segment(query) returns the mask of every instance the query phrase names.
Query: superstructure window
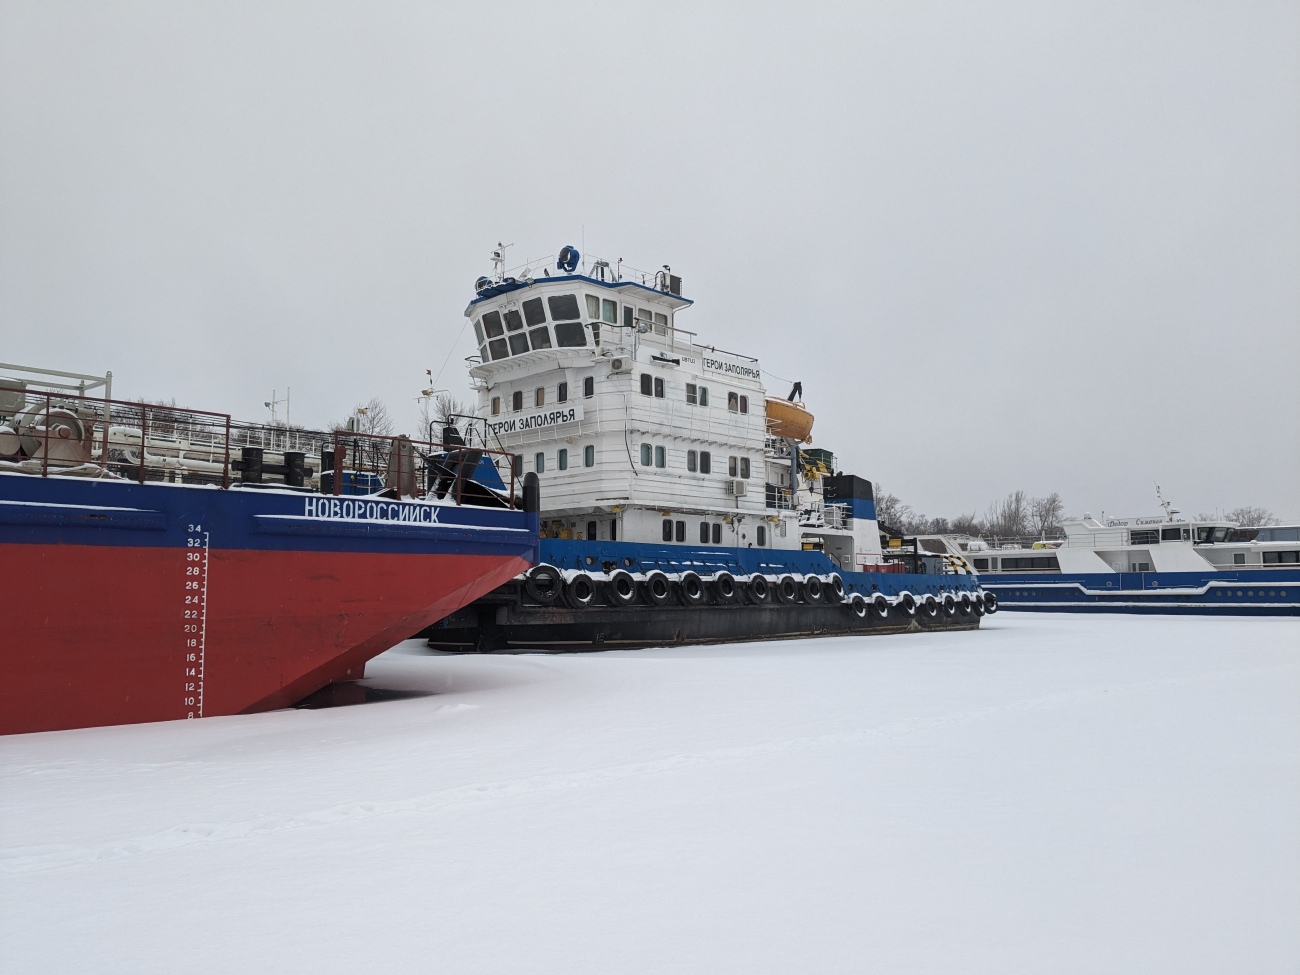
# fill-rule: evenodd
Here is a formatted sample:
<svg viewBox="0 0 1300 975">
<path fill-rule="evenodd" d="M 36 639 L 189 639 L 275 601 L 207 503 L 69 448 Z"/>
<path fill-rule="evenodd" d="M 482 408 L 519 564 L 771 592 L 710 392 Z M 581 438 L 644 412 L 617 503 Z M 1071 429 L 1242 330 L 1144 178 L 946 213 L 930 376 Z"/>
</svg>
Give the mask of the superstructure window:
<svg viewBox="0 0 1300 975">
<path fill-rule="evenodd" d="M 709 391 L 707 387 L 701 386 L 699 389 L 699 406 L 704 407 L 709 407 Z"/>
<path fill-rule="evenodd" d="M 1182 535 L 1185 530 L 1179 527 L 1165 528 L 1161 529 L 1160 534 L 1161 541 L 1177 541 L 1182 540 Z"/>
<path fill-rule="evenodd" d="M 1135 530 L 1130 532 L 1130 544 L 1135 545 L 1147 545 L 1159 543 L 1159 532 L 1155 530 Z"/>
<path fill-rule="evenodd" d="M 586 341 L 584 327 L 580 322 L 561 322 L 554 325 L 556 341 L 559 347 L 563 348 L 572 347 L 586 347 Z"/>
<path fill-rule="evenodd" d="M 1266 551 L 1262 553 L 1262 560 L 1264 564 L 1300 564 L 1300 551 Z"/>
<path fill-rule="evenodd" d="M 545 454 L 540 452 L 535 454 L 534 462 L 535 466 L 535 471 L 539 474 L 544 472 L 545 468 Z"/>
<path fill-rule="evenodd" d="M 558 295 L 549 296 L 547 300 L 550 312 L 550 317 L 553 322 L 573 321 L 582 318 L 576 296 L 572 294 Z"/>
<path fill-rule="evenodd" d="M 734 478 L 738 476 L 739 465 L 739 461 L 738 457 L 733 455 L 728 457 L 728 476 Z"/>
<path fill-rule="evenodd" d="M 653 377 L 649 374 L 643 372 L 640 376 L 640 391 L 642 395 L 649 396 L 653 395 Z"/>
<path fill-rule="evenodd" d="M 1056 556 L 1040 556 L 1036 557 L 1002 557 L 1001 566 L 1003 571 L 1012 571 L 1058 569 L 1059 565 Z"/>
<path fill-rule="evenodd" d="M 494 416 L 499 415 L 501 410 L 501 399 L 498 395 L 491 398 L 491 414 Z"/>
<path fill-rule="evenodd" d="M 584 398 L 592 398 L 594 395 L 594 377 L 589 376 L 584 378 L 583 383 L 583 392 Z"/>
<path fill-rule="evenodd" d="M 641 465 L 649 467 L 653 464 L 653 448 L 651 444 L 642 443 L 640 449 Z"/>
<path fill-rule="evenodd" d="M 665 389 L 663 377 L 654 377 L 654 396 L 657 398 L 664 398 L 665 394 Z"/>
<path fill-rule="evenodd" d="M 739 397 L 737 393 L 733 392 L 728 393 L 727 407 L 730 412 L 739 412 Z"/>
<path fill-rule="evenodd" d="M 699 455 L 699 469 L 701 474 L 711 474 L 711 454 L 707 451 L 701 451 Z"/>
<path fill-rule="evenodd" d="M 548 349 L 552 347 L 549 330 L 546 326 L 531 329 L 528 333 L 529 339 L 533 350 Z"/>
<path fill-rule="evenodd" d="M 634 309 L 630 306 L 623 306 L 623 325 L 630 328 L 634 327 L 635 313 Z"/>
<path fill-rule="evenodd" d="M 584 296 L 587 310 L 587 316 L 592 319 L 596 320 L 600 320 L 600 299 L 596 296 L 588 294 Z"/>
<path fill-rule="evenodd" d="M 975 558 L 973 561 L 973 565 L 976 571 L 987 571 L 989 568 L 989 558 Z"/>
<path fill-rule="evenodd" d="M 495 361 L 509 357 L 509 350 L 505 338 L 491 339 L 489 345 L 492 360 Z"/>
<path fill-rule="evenodd" d="M 662 540 L 665 542 L 671 542 L 673 535 L 673 524 L 671 519 L 665 519 L 662 524 Z"/>
<path fill-rule="evenodd" d="M 531 327 L 545 324 L 546 318 L 541 298 L 533 298 L 522 303 L 522 309 L 527 325 Z"/>
<path fill-rule="evenodd" d="M 767 543 L 767 535 L 766 526 L 760 524 L 756 529 L 756 542 L 759 547 L 764 547 Z"/>
<path fill-rule="evenodd" d="M 511 408 L 513 412 L 518 412 L 523 410 L 523 391 L 515 391 L 512 395 L 512 403 Z"/>
<path fill-rule="evenodd" d="M 535 389 L 535 407 L 541 407 L 545 405 L 545 387 L 539 387 Z"/>
<path fill-rule="evenodd" d="M 527 334 L 521 331 L 519 332 L 510 334 L 508 338 L 511 354 L 516 355 L 527 353 L 529 349 Z"/>
<path fill-rule="evenodd" d="M 507 310 L 504 314 L 504 318 L 507 331 L 517 331 L 523 329 L 523 321 L 521 316 L 517 310 Z"/>
<path fill-rule="evenodd" d="M 720 523 L 713 523 L 711 532 L 713 544 L 721 544 L 721 535 L 722 527 Z"/>
<path fill-rule="evenodd" d="M 687 383 L 685 386 L 685 400 L 688 405 L 697 405 L 698 399 L 698 388 L 695 384 Z"/>
<path fill-rule="evenodd" d="M 604 323 L 614 324 L 618 324 L 618 305 L 616 301 L 609 299 L 603 299 L 601 319 Z"/>
<path fill-rule="evenodd" d="M 654 466 L 658 468 L 666 468 L 666 449 L 662 446 L 656 446 L 654 449 Z"/>
<path fill-rule="evenodd" d="M 707 522 L 700 522 L 700 540 L 701 544 L 708 544 L 710 539 L 710 524 Z"/>
<path fill-rule="evenodd" d="M 568 452 L 566 448 L 560 448 L 557 452 L 557 469 L 563 471 L 568 469 Z"/>
<path fill-rule="evenodd" d="M 654 315 L 654 330 L 657 335 L 667 335 L 667 330 L 668 320 L 665 314 L 656 312 Z"/>
<path fill-rule="evenodd" d="M 682 520 L 675 521 L 675 538 L 677 542 L 685 542 L 686 538 L 686 523 Z"/>
<path fill-rule="evenodd" d="M 488 338 L 497 338 L 504 334 L 500 316 L 495 310 L 484 314 L 482 321 L 486 334 Z"/>
<path fill-rule="evenodd" d="M 589 521 L 587 524 L 587 536 L 588 540 L 596 540 L 598 528 L 596 521 Z"/>
<path fill-rule="evenodd" d="M 749 411 L 749 398 L 745 395 L 739 395 L 739 412 L 746 415 Z"/>
<path fill-rule="evenodd" d="M 750 478 L 751 474 L 750 458 L 746 457 L 740 457 L 740 477 L 744 479 Z"/>
<path fill-rule="evenodd" d="M 584 466 L 589 468 L 595 466 L 595 450 L 594 445 L 588 445 L 584 447 Z"/>
<path fill-rule="evenodd" d="M 567 402 L 568 396 L 568 382 L 560 382 L 557 384 L 556 403 L 562 403 Z"/>
<path fill-rule="evenodd" d="M 698 468 L 698 454 L 696 450 L 688 450 L 686 454 L 686 465 L 688 472 L 696 472 Z"/>
</svg>

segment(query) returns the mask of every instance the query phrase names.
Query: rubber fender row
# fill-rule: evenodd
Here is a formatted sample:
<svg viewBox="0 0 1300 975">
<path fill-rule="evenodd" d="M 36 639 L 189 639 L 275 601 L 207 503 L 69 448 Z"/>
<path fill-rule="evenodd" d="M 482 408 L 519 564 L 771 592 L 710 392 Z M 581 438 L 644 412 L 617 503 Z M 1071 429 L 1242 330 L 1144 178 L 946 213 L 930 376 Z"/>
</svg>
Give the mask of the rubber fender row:
<svg viewBox="0 0 1300 975">
<path fill-rule="evenodd" d="M 688 606 L 704 605 L 710 600 L 723 605 L 741 602 L 757 605 L 802 603 L 814 605 L 843 603 L 845 596 L 844 581 L 837 572 L 824 576 L 809 575 L 800 577 L 789 574 L 770 576 L 759 574 L 737 577 L 724 569 L 706 578 L 691 570 L 670 575 L 658 569 L 636 574 L 619 568 L 608 574 L 561 570 L 547 563 L 532 568 L 523 577 L 525 591 L 531 600 L 547 606 L 561 599 L 572 608 L 581 609 L 597 604 L 598 582 L 603 582 L 606 599 L 611 606 L 624 607 L 640 602 L 655 607 L 676 602 Z"/>
</svg>

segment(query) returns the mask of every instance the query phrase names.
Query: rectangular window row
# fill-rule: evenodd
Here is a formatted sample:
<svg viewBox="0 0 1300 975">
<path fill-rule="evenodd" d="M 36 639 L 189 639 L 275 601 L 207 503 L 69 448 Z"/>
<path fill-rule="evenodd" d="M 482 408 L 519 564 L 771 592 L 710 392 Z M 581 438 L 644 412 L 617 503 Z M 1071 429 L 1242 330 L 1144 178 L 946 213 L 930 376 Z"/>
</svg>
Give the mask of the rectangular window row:
<svg viewBox="0 0 1300 975">
<path fill-rule="evenodd" d="M 512 393 L 510 399 L 510 408 L 512 412 L 521 412 L 524 408 L 524 401 L 525 395 L 523 391 L 517 390 Z M 569 398 L 568 382 L 560 382 L 556 384 L 555 402 L 558 404 L 567 402 Z M 538 387 L 533 392 L 532 401 L 534 408 L 546 406 L 546 387 Z M 594 394 L 594 377 L 584 377 L 583 384 L 583 398 L 592 398 Z M 491 415 L 496 416 L 502 413 L 502 398 L 498 396 L 493 396 L 490 401 Z"/>
<path fill-rule="evenodd" d="M 569 448 L 559 448 L 556 454 L 556 468 L 561 472 L 570 468 Z M 595 450 L 594 445 L 588 445 L 582 448 L 582 466 L 589 468 L 595 466 Z M 546 469 L 546 456 L 544 452 L 537 452 L 534 456 L 534 471 L 539 474 L 544 473 Z M 516 468 L 517 466 L 516 476 L 522 474 L 521 465 L 522 458 L 517 455 Z"/>
<path fill-rule="evenodd" d="M 662 523 L 661 541 L 682 543 L 686 541 L 687 525 L 685 520 L 675 520 L 671 518 L 665 518 Z M 723 537 L 721 523 L 716 522 L 700 521 L 699 526 L 699 544 L 708 544 L 721 545 Z M 766 547 L 768 535 L 766 526 L 759 524 L 756 529 L 756 542 L 759 547 Z"/>
</svg>

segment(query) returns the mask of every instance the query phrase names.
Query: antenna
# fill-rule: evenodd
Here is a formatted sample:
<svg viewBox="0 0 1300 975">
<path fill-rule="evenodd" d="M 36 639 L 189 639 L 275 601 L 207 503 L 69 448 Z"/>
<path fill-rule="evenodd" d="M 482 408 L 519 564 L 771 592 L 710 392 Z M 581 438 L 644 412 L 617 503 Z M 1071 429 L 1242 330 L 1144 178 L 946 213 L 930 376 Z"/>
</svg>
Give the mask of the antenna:
<svg viewBox="0 0 1300 975">
<path fill-rule="evenodd" d="M 1156 484 L 1156 493 L 1160 505 L 1165 511 L 1167 520 L 1171 522 L 1175 520 L 1174 516 L 1182 513 L 1177 509 L 1172 507 L 1172 502 L 1165 500 L 1162 495 L 1160 486 Z"/>
<path fill-rule="evenodd" d="M 282 403 L 286 405 L 286 426 L 288 423 L 288 390 L 284 399 L 277 398 L 277 391 L 273 390 L 272 400 L 268 401 L 264 401 L 264 407 L 268 408 L 271 412 L 271 422 L 274 426 L 278 421 L 277 412 L 278 406 Z"/>
<path fill-rule="evenodd" d="M 498 242 L 497 246 L 492 252 L 493 275 L 496 282 L 501 282 L 504 278 L 504 272 L 506 261 L 505 251 L 514 244 L 505 244 Z"/>
</svg>

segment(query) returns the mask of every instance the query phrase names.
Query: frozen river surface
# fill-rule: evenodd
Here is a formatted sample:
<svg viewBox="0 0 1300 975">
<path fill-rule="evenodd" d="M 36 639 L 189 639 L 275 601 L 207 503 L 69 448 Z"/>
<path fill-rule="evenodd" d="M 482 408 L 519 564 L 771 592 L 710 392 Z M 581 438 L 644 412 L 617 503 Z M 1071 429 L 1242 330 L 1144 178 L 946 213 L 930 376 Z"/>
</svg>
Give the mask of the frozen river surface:
<svg viewBox="0 0 1300 975">
<path fill-rule="evenodd" d="M 368 686 L 388 693 L 367 705 L 0 738 L 0 966 L 7 972 L 489 972 L 512 973 L 1075 972 L 1296 972 L 1300 967 L 1300 620 L 1068 616 L 1002 613 L 979 631 L 565 656 L 433 656 L 410 642 L 373 662 Z"/>
</svg>

